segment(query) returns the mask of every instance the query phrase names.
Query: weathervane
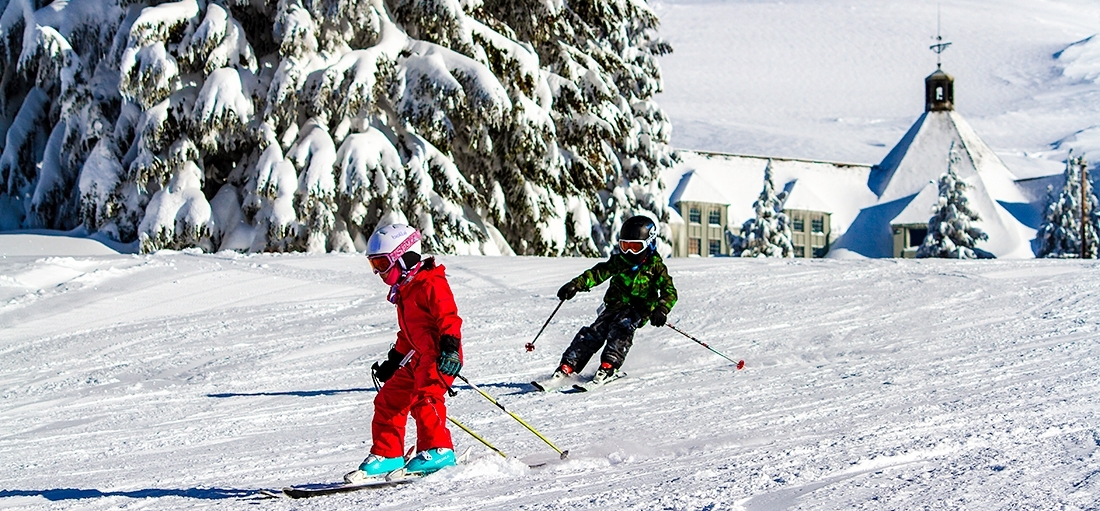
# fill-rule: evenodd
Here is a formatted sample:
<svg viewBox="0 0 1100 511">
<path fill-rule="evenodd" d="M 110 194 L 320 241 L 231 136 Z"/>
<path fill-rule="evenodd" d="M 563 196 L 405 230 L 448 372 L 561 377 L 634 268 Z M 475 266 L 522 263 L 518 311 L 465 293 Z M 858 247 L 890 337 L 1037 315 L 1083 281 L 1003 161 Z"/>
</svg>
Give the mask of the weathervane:
<svg viewBox="0 0 1100 511">
<path fill-rule="evenodd" d="M 941 33 L 941 20 L 940 7 L 938 3 L 937 8 L 937 35 L 935 39 L 938 43 L 930 46 L 930 49 L 937 54 L 937 69 L 941 69 L 941 54 L 953 43 L 949 42 L 944 42 Z"/>
</svg>

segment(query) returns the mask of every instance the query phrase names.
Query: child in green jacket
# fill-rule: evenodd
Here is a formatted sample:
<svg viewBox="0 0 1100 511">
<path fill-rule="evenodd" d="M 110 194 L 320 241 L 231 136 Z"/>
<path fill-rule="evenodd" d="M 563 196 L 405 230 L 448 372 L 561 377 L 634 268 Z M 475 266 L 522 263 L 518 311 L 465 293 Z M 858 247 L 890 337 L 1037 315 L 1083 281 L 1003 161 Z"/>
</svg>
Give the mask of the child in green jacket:
<svg viewBox="0 0 1100 511">
<path fill-rule="evenodd" d="M 594 323 L 580 330 L 562 356 L 561 361 L 551 380 L 559 380 L 581 371 L 595 353 L 602 347 L 601 364 L 592 381 L 598 384 L 613 376 L 622 365 L 632 344 L 635 330 L 648 322 L 658 327 L 664 326 L 668 315 L 677 300 L 677 292 L 660 255 L 656 253 L 657 226 L 649 217 L 635 216 L 625 221 L 620 231 L 618 246 L 607 261 L 601 262 L 561 287 L 557 295 L 562 300 L 572 299 L 578 291 L 588 291 L 606 280 L 611 280 L 603 304 Z"/>
</svg>

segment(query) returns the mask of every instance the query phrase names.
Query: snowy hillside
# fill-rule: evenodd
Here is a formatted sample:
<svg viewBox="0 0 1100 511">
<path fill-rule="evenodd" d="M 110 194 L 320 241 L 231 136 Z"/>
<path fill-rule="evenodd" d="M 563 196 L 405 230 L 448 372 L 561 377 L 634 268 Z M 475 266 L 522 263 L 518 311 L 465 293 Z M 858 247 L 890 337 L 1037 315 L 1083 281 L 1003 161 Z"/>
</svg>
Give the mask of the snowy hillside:
<svg viewBox="0 0 1100 511">
<path fill-rule="evenodd" d="M 678 259 L 668 263 L 682 297 L 670 321 L 748 366 L 742 371 L 669 329 L 643 328 L 624 367 L 630 376 L 598 392 L 578 395 L 532 393 L 524 382 L 549 373 L 572 333 L 592 319 L 603 288 L 566 303 L 531 354 L 522 350 L 556 304 L 555 289 L 594 259 L 443 257 L 463 317 L 468 363 L 462 372 L 572 455 L 567 461 L 467 387 L 449 401 L 450 413 L 520 461 L 502 459 L 456 429 L 457 446 L 474 448 L 473 462 L 401 488 L 300 501 L 264 501 L 262 509 L 914 509 L 1096 509 L 1100 504 L 1100 264 L 1080 261 L 804 260 Z M 136 257 L 34 237 L 0 236 L 0 464 L 0 510 L 243 508 L 265 488 L 336 479 L 367 455 L 373 391 L 368 366 L 384 355 L 395 335 L 394 311 L 384 298 L 385 290 L 359 255 L 205 255 L 171 252 Z"/>
<path fill-rule="evenodd" d="M 763 1 L 659 0 L 657 10 L 662 22 L 661 31 L 676 51 L 661 58 L 666 91 L 656 98 L 673 121 L 672 143 L 679 148 L 878 164 L 923 110 L 923 79 L 935 70 L 935 56 L 929 49 L 937 30 L 937 5 L 942 11 L 942 35 L 953 44 L 943 55 L 943 69 L 956 78 L 955 107 L 1019 176 L 1057 173 L 1069 147 L 1100 162 L 1099 101 L 1100 38 L 1089 38 L 1100 32 L 1100 3 L 1088 0 L 1031 1 L 1027 0 L 827 0 Z"/>
</svg>

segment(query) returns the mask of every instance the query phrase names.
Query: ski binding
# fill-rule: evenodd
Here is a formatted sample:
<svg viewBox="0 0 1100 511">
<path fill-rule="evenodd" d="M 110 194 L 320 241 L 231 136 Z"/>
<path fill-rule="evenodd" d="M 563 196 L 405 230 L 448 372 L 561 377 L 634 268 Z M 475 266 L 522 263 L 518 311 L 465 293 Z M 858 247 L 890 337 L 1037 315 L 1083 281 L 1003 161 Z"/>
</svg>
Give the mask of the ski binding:
<svg viewBox="0 0 1100 511">
<path fill-rule="evenodd" d="M 589 381 L 575 384 L 572 387 L 575 392 L 587 392 L 606 385 L 628 375 L 622 371 L 616 371 L 613 375 L 600 382 Z"/>
</svg>

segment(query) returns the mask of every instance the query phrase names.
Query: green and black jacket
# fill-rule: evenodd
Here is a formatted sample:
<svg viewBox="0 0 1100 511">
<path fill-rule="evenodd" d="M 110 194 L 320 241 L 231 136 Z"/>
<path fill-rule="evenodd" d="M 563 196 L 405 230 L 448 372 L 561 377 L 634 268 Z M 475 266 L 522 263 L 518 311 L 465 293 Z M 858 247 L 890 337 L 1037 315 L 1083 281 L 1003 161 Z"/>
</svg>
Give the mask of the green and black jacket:
<svg viewBox="0 0 1100 511">
<path fill-rule="evenodd" d="M 607 261 L 599 263 L 572 280 L 579 290 L 588 291 L 603 282 L 610 279 L 609 287 L 604 297 L 604 303 L 608 310 L 617 310 L 629 306 L 641 313 L 646 319 L 653 310 L 660 309 L 666 313 L 670 312 L 677 300 L 677 292 L 662 258 L 656 253 L 651 254 L 644 262 L 636 265 L 630 262 L 621 253 L 615 253 Z"/>
</svg>

